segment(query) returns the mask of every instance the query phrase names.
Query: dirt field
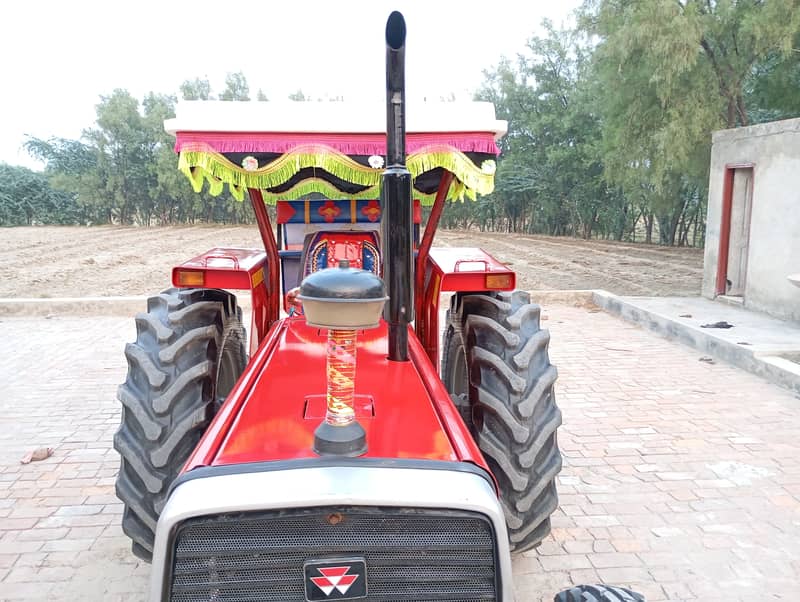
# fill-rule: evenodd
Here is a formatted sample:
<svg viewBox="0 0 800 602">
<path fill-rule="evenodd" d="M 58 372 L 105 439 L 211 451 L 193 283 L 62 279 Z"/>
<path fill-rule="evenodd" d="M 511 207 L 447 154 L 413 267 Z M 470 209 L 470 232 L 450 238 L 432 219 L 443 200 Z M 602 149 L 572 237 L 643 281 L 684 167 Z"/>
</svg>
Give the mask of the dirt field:
<svg viewBox="0 0 800 602">
<path fill-rule="evenodd" d="M 164 228 L 103 227 L 28 227 L 0 229 L 0 298 L 147 295 L 168 287 L 171 267 L 214 246 L 261 247 L 256 227 L 193 226 Z M 622 295 L 699 295 L 702 275 L 702 249 L 667 248 L 647 245 L 492 233 L 440 231 L 434 244 L 441 246 L 480 246 L 516 270 L 520 289 L 552 290 L 601 288 Z"/>
</svg>

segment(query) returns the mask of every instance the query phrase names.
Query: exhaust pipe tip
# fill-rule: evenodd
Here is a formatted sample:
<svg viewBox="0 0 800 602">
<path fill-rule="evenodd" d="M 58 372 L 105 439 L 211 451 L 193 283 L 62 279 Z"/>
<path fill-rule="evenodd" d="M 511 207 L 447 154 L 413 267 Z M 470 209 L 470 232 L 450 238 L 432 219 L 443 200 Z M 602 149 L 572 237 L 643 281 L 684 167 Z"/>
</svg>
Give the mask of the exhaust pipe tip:
<svg viewBox="0 0 800 602">
<path fill-rule="evenodd" d="M 393 11 L 390 15 L 387 21 L 385 37 L 387 45 L 393 50 L 398 50 L 404 46 L 406 35 L 406 27 L 403 15 L 398 11 Z"/>
</svg>

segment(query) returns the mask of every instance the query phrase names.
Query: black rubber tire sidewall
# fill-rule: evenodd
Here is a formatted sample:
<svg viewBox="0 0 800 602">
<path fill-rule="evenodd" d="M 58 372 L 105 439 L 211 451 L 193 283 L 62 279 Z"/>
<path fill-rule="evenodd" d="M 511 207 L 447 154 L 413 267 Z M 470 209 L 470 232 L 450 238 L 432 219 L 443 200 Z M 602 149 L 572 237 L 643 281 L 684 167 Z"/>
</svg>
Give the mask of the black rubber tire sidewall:
<svg viewBox="0 0 800 602">
<path fill-rule="evenodd" d="M 538 307 L 530 303 L 528 293 L 516 291 L 512 293 L 462 293 L 454 295 L 447 315 L 442 350 L 442 379 L 495 476 L 501 491 L 501 501 L 506 517 L 511 548 L 516 553 L 536 547 L 550 531 L 549 517 L 557 508 L 556 476 L 562 467 L 555 432 L 561 421 L 561 415 L 555 403 L 553 388 L 556 372 L 550 363 L 547 348 L 550 334 L 540 328 Z M 459 362 L 464 362 L 468 369 L 467 399 L 460 399 L 457 394 L 463 389 L 463 383 L 458 382 Z M 516 362 L 527 344 L 535 347 L 534 353 L 526 354 L 522 368 Z M 501 373 L 512 379 L 521 392 L 516 392 L 497 375 Z"/>
<path fill-rule="evenodd" d="M 122 522 L 123 531 L 131 538 L 133 553 L 146 561 L 151 558 L 156 523 L 167 497 L 170 485 L 177 476 L 216 412 L 221 401 L 247 365 L 245 334 L 235 296 L 225 291 L 214 289 L 170 289 L 148 300 L 148 312 L 136 316 L 137 340 L 125 346 L 128 369 L 126 380 L 117 390 L 122 406 L 121 424 L 114 437 L 114 447 L 120 453 L 121 463 L 115 491 L 124 504 Z"/>
</svg>

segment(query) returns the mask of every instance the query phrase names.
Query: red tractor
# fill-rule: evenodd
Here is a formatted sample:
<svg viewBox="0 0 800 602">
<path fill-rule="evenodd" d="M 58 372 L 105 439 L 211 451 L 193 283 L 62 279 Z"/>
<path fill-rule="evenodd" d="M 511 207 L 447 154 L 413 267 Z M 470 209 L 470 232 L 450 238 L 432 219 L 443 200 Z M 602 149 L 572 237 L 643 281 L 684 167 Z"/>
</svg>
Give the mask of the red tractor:
<svg viewBox="0 0 800 602">
<path fill-rule="evenodd" d="M 430 247 L 445 202 L 492 191 L 497 140 L 506 130 L 489 103 L 423 105 L 409 112 L 409 132 L 405 127 L 404 68 L 405 22 L 397 12 L 387 22 L 387 120 L 369 106 L 353 110 L 344 103 L 297 103 L 274 110 L 272 103 L 185 102 L 165 127 L 175 134 L 180 167 L 198 192 L 206 182 L 215 195 L 226 185 L 239 200 L 249 195 L 265 249 L 216 248 L 173 269 L 173 288 L 149 299 L 147 312 L 136 316 L 137 338 L 125 350 L 129 371 L 119 390 L 123 420 L 113 442 L 122 459 L 115 490 L 125 505 L 122 524 L 137 556 L 152 562 L 151 599 L 172 601 L 383 600 L 512 600 L 511 552 L 532 549 L 547 535 L 557 502 L 555 479 L 562 465 L 555 434 L 562 420 L 552 392 L 557 372 L 548 359 L 548 332 L 540 328 L 540 311 L 524 292 L 514 291 L 515 273 L 480 249 Z M 232 290 L 250 291 L 252 314 L 249 346 L 243 325 L 243 313 Z M 440 349 L 439 305 L 443 292 L 452 294 Z M 422 234 L 421 205 L 433 205 Z M 274 230 L 265 203 L 277 204 Z"/>
</svg>

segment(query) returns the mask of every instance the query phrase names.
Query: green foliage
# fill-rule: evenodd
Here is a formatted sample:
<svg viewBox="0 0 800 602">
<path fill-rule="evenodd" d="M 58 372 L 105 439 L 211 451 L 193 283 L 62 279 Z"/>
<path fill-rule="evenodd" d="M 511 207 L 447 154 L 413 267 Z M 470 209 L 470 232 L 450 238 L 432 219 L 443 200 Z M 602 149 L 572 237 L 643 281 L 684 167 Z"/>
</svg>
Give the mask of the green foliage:
<svg viewBox="0 0 800 602">
<path fill-rule="evenodd" d="M 794 39 L 791 50 L 787 53 L 773 51 L 755 65 L 745 90 L 745 97 L 750 119 L 755 123 L 789 118 L 800 115 L 800 54 L 800 33 Z"/>
<path fill-rule="evenodd" d="M 800 0 L 587 0 L 579 12 L 577 30 L 558 31 L 548 22 L 543 23 L 544 36 L 531 38 L 525 53 L 513 61 L 503 59 L 487 76 L 477 98 L 494 102 L 499 118 L 509 120 L 509 135 L 503 140 L 494 193 L 458 219 L 462 225 L 471 220 L 482 228 L 529 232 L 636 239 L 644 230 L 645 240 L 668 244 L 702 244 L 712 130 L 800 115 Z"/>
<path fill-rule="evenodd" d="M 11 166 L 0 162 L 0 226 L 11 226 L 45 224 L 66 224 L 73 223 L 77 220 L 79 212 L 76 206 L 74 196 L 68 193 L 54 189 L 50 184 L 46 176 L 23 167 Z"/>
<path fill-rule="evenodd" d="M 249 88 L 245 76 L 241 71 L 236 73 L 229 73 L 226 77 L 225 84 L 225 88 L 219 96 L 220 100 L 233 101 L 249 101 Z"/>
<path fill-rule="evenodd" d="M 208 79 L 202 79 L 196 78 L 193 80 L 187 80 L 182 83 L 180 87 L 181 96 L 185 100 L 208 100 L 212 99 L 211 91 L 211 87 Z"/>
<path fill-rule="evenodd" d="M 586 74 L 588 51 L 586 41 L 575 32 L 557 31 L 550 22 L 544 21 L 545 37 L 534 37 L 529 41 L 526 53 L 519 56 L 515 64 L 503 60 L 494 72 L 487 74 L 487 80 L 477 98 L 494 102 L 499 116 L 509 121 L 509 133 L 503 144 L 503 157 L 496 176 L 496 189 L 491 198 L 495 211 L 505 217 L 501 227 L 513 231 L 537 232 L 591 236 L 602 216 L 603 201 L 611 194 L 603 177 L 603 166 L 596 151 L 601 135 L 600 123 L 592 102 L 592 81 Z"/>
<path fill-rule="evenodd" d="M 125 90 L 115 90 L 110 95 L 101 97 L 96 109 L 96 121 L 93 127 L 85 130 L 80 141 L 55 138 L 47 140 L 30 138 L 25 145 L 28 152 L 46 165 L 43 175 L 25 171 L 27 180 L 15 172 L 15 178 L 3 173 L 0 201 L 0 225 L 32 223 L 68 223 L 169 224 L 202 221 L 231 223 L 251 221 L 250 208 L 228 196 L 212 197 L 206 192 L 197 195 L 177 168 L 177 158 L 173 149 L 175 139 L 164 130 L 164 120 L 174 116 L 176 100 L 175 96 L 152 93 L 147 94 L 141 103 Z M 208 81 L 196 78 L 184 82 L 180 87 L 182 98 L 192 100 L 212 98 L 212 91 Z M 220 95 L 233 99 L 246 99 L 248 87 L 243 74 L 229 74 L 226 90 Z"/>
<path fill-rule="evenodd" d="M 622 187 L 627 194 L 639 196 L 659 220 L 661 243 L 674 244 L 680 220 L 697 199 L 704 199 L 710 157 L 711 131 L 750 124 L 745 92 L 759 66 L 770 57 L 779 64 L 791 47 L 791 41 L 800 26 L 796 0 L 782 0 L 764 3 L 758 0 L 682 0 L 601 0 L 584 5 L 582 22 L 585 30 L 597 38 L 592 67 L 599 83 L 598 96 L 603 124 L 602 154 L 608 180 Z"/>
</svg>

